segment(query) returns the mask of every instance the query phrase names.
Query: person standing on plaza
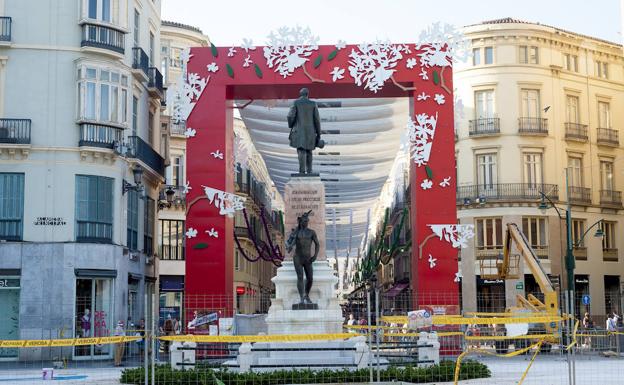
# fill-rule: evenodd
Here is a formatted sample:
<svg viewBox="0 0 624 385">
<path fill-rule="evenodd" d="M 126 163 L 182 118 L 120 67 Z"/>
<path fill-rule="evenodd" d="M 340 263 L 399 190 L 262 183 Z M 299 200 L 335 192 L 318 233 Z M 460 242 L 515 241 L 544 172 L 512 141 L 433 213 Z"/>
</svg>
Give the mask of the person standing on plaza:
<svg viewBox="0 0 624 385">
<path fill-rule="evenodd" d="M 115 344 L 114 361 L 114 366 L 121 366 L 121 361 L 122 363 L 125 347 L 125 343 L 123 341 Z M 122 320 L 119 320 L 115 329 L 114 330 L 114 336 L 125 336 L 124 324 Z"/>
<path fill-rule="evenodd" d="M 585 332 L 586 336 L 584 341 L 584 345 L 589 349 L 591 349 L 591 337 L 589 334 L 594 328 L 593 320 L 591 318 L 588 312 L 586 312 L 583 318 L 582 322 L 582 326 Z"/>
<path fill-rule="evenodd" d="M 357 322 L 355 318 L 353 313 L 350 313 L 347 322 L 347 326 L 353 326 L 357 324 Z M 355 328 L 348 328 L 348 332 L 351 333 L 356 333 L 356 332 Z"/>
</svg>

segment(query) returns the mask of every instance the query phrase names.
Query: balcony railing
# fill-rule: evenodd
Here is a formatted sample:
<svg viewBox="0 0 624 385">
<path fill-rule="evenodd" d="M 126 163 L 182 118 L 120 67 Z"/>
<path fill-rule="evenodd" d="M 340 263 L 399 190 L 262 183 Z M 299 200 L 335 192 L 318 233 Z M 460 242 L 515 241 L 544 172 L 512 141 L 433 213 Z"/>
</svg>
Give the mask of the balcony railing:
<svg viewBox="0 0 624 385">
<path fill-rule="evenodd" d="M 132 68 L 137 70 L 141 70 L 145 76 L 149 78 L 149 57 L 142 48 L 138 47 L 132 48 L 133 54 L 133 59 Z"/>
<path fill-rule="evenodd" d="M 569 193 L 568 200 L 572 203 L 587 204 L 591 204 L 591 192 L 590 188 L 579 187 L 573 186 L 569 186 Z"/>
<path fill-rule="evenodd" d="M 160 72 L 156 67 L 149 67 L 148 72 L 148 88 L 153 89 L 162 97 L 164 91 L 163 86 L 163 76 Z"/>
<path fill-rule="evenodd" d="M 622 208 L 622 197 L 620 191 L 608 190 L 600 190 L 600 205 L 607 206 L 617 208 Z"/>
<path fill-rule="evenodd" d="M 236 191 L 237 192 L 245 194 L 250 195 L 249 184 L 236 181 L 235 183 L 235 187 Z"/>
<path fill-rule="evenodd" d="M 249 237 L 248 230 L 246 227 L 239 226 L 235 226 L 234 229 L 234 231 L 237 237 L 240 238 L 247 238 Z"/>
<path fill-rule="evenodd" d="M 618 250 L 617 248 L 605 249 L 603 247 L 603 261 L 616 262 L 618 261 Z"/>
<path fill-rule="evenodd" d="M 177 123 L 173 123 L 173 121 L 170 125 L 170 132 L 172 135 L 185 136 L 186 126 L 185 122 Z"/>
<path fill-rule="evenodd" d="M 484 198 L 488 201 L 531 201 L 541 199 L 540 192 L 544 193 L 551 199 L 558 200 L 558 186 L 551 184 L 512 183 L 502 183 L 498 184 L 486 184 L 462 186 L 458 186 L 456 197 L 458 204 L 471 204 L 475 202 L 476 198 Z"/>
<path fill-rule="evenodd" d="M 29 144 L 31 140 L 31 119 L 8 119 L 2 118 L 0 121 L 0 143 Z"/>
<path fill-rule="evenodd" d="M 519 117 L 518 120 L 518 133 L 525 134 L 548 135 L 548 122 L 546 118 Z"/>
<path fill-rule="evenodd" d="M 99 124 L 87 123 L 80 123 L 80 135 L 79 146 L 99 147 L 106 148 L 113 148 L 115 143 L 119 143 L 122 141 L 123 133 L 123 129 L 116 127 Z"/>
<path fill-rule="evenodd" d="M 11 35 L 11 31 L 12 21 L 11 17 L 2 16 L 1 18 L 0 16 L 0 42 L 11 42 L 12 37 Z"/>
<path fill-rule="evenodd" d="M 150 145 L 137 136 L 128 136 L 128 157 L 139 159 L 149 167 L 163 177 L 165 167 L 164 160 Z"/>
<path fill-rule="evenodd" d="M 477 118 L 479 119 L 469 120 L 469 136 L 489 135 L 500 134 L 500 118 Z"/>
<path fill-rule="evenodd" d="M 125 34 L 122 32 L 112 28 L 100 25 L 92 24 L 82 24 L 83 31 L 81 46 L 83 47 L 87 46 L 91 47 L 107 49 L 121 54 L 125 54 Z"/>
<path fill-rule="evenodd" d="M 565 138 L 568 139 L 582 141 L 588 141 L 588 126 L 583 124 L 567 122 L 565 125 Z"/>
<path fill-rule="evenodd" d="M 162 260 L 169 260 L 180 261 L 185 260 L 185 245 L 159 245 L 159 258 Z"/>
<path fill-rule="evenodd" d="M 599 144 L 611 146 L 619 146 L 619 134 L 618 130 L 607 128 L 597 128 L 597 143 Z"/>
<path fill-rule="evenodd" d="M 172 198 L 172 204 L 180 206 L 186 204 L 186 199 L 185 186 L 169 185 L 165 185 L 161 187 L 159 194 L 159 200 L 164 201 L 167 199 L 166 195 L 166 191 L 171 190 L 175 193 Z"/>
</svg>

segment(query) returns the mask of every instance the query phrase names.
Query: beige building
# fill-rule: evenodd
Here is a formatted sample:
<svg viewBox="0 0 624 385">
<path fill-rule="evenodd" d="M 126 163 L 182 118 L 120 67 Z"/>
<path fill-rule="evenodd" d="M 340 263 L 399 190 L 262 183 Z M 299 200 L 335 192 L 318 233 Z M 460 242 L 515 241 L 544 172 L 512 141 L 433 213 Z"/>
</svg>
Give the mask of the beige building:
<svg viewBox="0 0 624 385">
<path fill-rule="evenodd" d="M 481 266 L 492 262 L 502 250 L 505 225 L 511 222 L 518 224 L 536 251 L 545 270 L 552 275 L 557 286 L 565 287 L 565 271 L 566 225 L 553 208 L 542 211 L 538 209 L 541 191 L 555 202 L 565 219 L 565 204 L 569 201 L 572 206 L 572 228 L 576 263 L 575 278 L 577 316 L 588 309 L 598 320 L 610 311 L 620 311 L 621 282 L 624 275 L 624 222 L 621 192 L 624 188 L 623 146 L 619 138 L 619 129 L 624 123 L 624 115 L 615 113 L 624 107 L 624 63 L 621 45 L 548 26 L 503 18 L 467 27 L 463 31 L 471 41 L 473 56 L 468 64 L 455 67 L 454 84 L 465 108 L 456 132 L 457 184 L 457 206 L 460 223 L 476 225 L 474 242 L 461 252 L 463 310 L 499 311 L 514 304 L 516 295 L 540 291 L 528 270 L 520 262 L 521 279 L 503 282 L 481 279 Z M 583 305 L 582 295 L 590 295 L 590 306 Z M 601 238 L 593 236 L 599 227 L 605 235 Z M 570 188 L 566 194 L 566 169 Z M 589 230 L 596 221 L 602 222 Z"/>
</svg>

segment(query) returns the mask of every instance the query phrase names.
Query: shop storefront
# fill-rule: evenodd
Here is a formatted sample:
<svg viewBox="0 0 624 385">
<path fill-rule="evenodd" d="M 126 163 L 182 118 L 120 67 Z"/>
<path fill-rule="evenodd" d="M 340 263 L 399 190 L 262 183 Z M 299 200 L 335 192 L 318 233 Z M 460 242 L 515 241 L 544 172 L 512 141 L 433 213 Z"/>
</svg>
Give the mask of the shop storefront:
<svg viewBox="0 0 624 385">
<path fill-rule="evenodd" d="M 575 314 L 578 319 L 582 319 L 582 318 L 586 312 L 591 314 L 590 302 L 586 298 L 591 298 L 589 290 L 589 275 L 575 275 Z"/>
<path fill-rule="evenodd" d="M 476 277 L 477 283 L 477 312 L 504 312 L 506 307 L 505 290 L 505 284 L 503 280 L 497 279 L 483 279 L 479 276 Z"/>
<path fill-rule="evenodd" d="M 4 339 L 9 340 L 19 339 L 19 316 L 20 294 L 20 270 L 0 269 L 0 340 Z M 12 348 L 0 348 L 0 360 L 15 360 L 18 356 L 18 349 Z"/>
<path fill-rule="evenodd" d="M 75 312 L 74 319 L 75 337 L 81 338 L 110 336 L 114 328 L 113 321 L 113 299 L 114 281 L 117 275 L 116 270 L 104 270 L 76 269 L 75 298 Z M 112 357 L 111 345 L 98 345 L 76 346 L 74 352 L 74 359 L 107 359 Z"/>
<path fill-rule="evenodd" d="M 159 326 L 163 327 L 165 322 L 168 318 L 177 319 L 181 325 L 185 325 L 183 308 L 184 276 L 162 275 L 160 277 L 159 313 Z"/>
</svg>

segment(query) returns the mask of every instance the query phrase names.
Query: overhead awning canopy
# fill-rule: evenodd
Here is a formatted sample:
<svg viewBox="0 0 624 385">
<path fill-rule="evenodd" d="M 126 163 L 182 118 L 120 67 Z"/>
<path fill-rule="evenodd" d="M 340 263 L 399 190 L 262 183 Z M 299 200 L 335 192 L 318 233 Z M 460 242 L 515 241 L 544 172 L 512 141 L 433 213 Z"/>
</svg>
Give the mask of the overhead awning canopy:
<svg viewBox="0 0 624 385">
<path fill-rule="evenodd" d="M 396 296 L 409 286 L 409 283 L 397 283 L 383 294 L 386 297 L 393 298 Z"/>
</svg>

